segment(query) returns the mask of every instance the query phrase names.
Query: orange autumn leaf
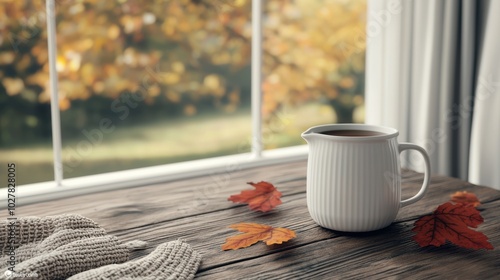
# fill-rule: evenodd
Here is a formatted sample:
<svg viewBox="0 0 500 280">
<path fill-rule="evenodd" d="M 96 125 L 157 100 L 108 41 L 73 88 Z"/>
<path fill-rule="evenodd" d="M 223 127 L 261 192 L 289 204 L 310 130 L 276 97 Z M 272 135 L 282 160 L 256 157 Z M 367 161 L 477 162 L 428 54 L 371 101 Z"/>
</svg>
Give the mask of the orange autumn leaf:
<svg viewBox="0 0 500 280">
<path fill-rule="evenodd" d="M 256 189 L 250 190 L 243 190 L 240 194 L 236 195 L 232 195 L 227 199 L 235 203 L 244 203 L 249 205 L 250 209 L 258 211 L 267 212 L 271 210 L 282 203 L 280 198 L 282 195 L 271 183 L 262 181 L 258 183 L 249 182 L 248 184 L 252 185 Z"/>
<path fill-rule="evenodd" d="M 276 244 L 280 244 L 296 237 L 295 231 L 285 228 L 273 228 L 272 226 L 260 224 L 252 223 L 241 223 L 232 225 L 229 227 L 244 233 L 234 236 L 232 236 L 226 239 L 226 243 L 222 245 L 222 250 L 235 250 L 248 247 L 260 241 L 264 242 L 268 245 Z"/>
<path fill-rule="evenodd" d="M 480 202 L 476 195 L 473 193 L 472 193 L 465 191 L 458 191 L 451 196 L 452 197 L 451 201 L 455 203 L 471 204 L 472 206 L 476 207 L 480 205 Z"/>
<path fill-rule="evenodd" d="M 493 247 L 488 241 L 487 236 L 480 232 L 476 231 L 470 228 L 475 228 L 484 221 L 478 210 L 470 204 L 454 204 L 447 202 L 438 207 L 432 214 L 424 216 L 415 222 L 415 226 L 412 231 L 418 233 L 412 238 L 422 247 L 431 245 L 438 247 L 444 244 L 447 240 L 456 245 L 464 248 L 475 249 L 493 249 Z"/>
</svg>

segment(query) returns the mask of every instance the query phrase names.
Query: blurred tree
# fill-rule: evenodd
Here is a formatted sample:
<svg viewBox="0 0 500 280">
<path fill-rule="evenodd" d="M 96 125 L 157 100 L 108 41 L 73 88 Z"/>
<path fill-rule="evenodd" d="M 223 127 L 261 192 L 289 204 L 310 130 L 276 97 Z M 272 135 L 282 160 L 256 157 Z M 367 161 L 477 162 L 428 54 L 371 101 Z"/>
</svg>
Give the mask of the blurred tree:
<svg viewBox="0 0 500 280">
<path fill-rule="evenodd" d="M 216 109 L 231 112 L 249 103 L 250 81 L 251 0 L 124 0 L 118 1 L 78 0 L 57 0 L 57 43 L 58 47 L 57 68 L 59 79 L 60 108 L 63 112 L 63 131 L 76 133 L 97 116 L 109 114 L 111 102 L 118 100 L 123 101 L 133 93 L 145 99 L 143 109 L 135 112 L 142 117 L 193 115 L 200 111 Z M 264 53 L 263 114 L 269 120 L 283 104 L 294 105 L 309 100 L 321 100 L 334 108 L 339 122 L 351 122 L 353 109 L 363 104 L 364 36 L 366 5 L 365 0 L 265 0 Z M 49 112 L 48 61 L 44 1 L 4 0 L 0 7 L 0 144 L 18 142 L 19 136 L 29 137 L 50 136 Z M 156 109 L 146 111 L 145 106 Z"/>
<path fill-rule="evenodd" d="M 319 99 L 331 105 L 334 109 L 337 116 L 337 122 L 353 122 L 353 109 L 363 104 L 365 36 L 366 14 L 366 1 L 351 1 L 329 0 L 318 1 L 298 0 L 290 1 L 266 1 L 266 15 L 264 34 L 264 48 L 266 55 L 264 66 L 265 77 L 263 86 L 264 92 L 264 109 L 265 116 L 271 114 L 284 103 L 299 104 L 307 100 Z"/>
</svg>

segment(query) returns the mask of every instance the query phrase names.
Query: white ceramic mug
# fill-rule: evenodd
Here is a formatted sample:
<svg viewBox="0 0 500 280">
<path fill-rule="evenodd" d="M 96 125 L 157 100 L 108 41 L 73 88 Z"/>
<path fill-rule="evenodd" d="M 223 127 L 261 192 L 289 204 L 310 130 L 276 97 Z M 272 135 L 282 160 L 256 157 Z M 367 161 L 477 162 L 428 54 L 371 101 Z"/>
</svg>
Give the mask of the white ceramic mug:
<svg viewBox="0 0 500 280">
<path fill-rule="evenodd" d="M 323 227 L 339 231 L 354 232 L 372 231 L 383 228 L 391 224 L 395 219 L 400 207 L 414 203 L 423 197 L 429 184 L 430 168 L 429 157 L 423 148 L 414 144 L 397 142 L 398 130 L 388 127 L 359 124 L 333 124 L 313 127 L 301 134 L 309 145 L 309 150 L 307 176 L 307 204 L 309 212 L 314 221 Z M 413 149 L 421 153 L 425 161 L 425 175 L 422 187 L 416 195 L 408 199 L 401 201 L 401 170 L 399 154 L 406 149 Z M 329 134 L 361 134 L 352 136 L 327 135 Z"/>
</svg>

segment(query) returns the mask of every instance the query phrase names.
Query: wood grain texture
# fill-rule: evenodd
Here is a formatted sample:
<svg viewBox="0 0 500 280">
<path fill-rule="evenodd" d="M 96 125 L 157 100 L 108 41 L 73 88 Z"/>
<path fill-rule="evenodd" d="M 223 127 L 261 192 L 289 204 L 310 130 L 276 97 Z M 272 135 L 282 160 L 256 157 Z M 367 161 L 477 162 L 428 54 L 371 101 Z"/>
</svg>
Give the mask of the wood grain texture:
<svg viewBox="0 0 500 280">
<path fill-rule="evenodd" d="M 225 173 L 154 185 L 87 195 L 19 207 L 17 211 L 18 216 L 43 216 L 67 213 L 77 213 L 93 219 L 111 233 L 126 241 L 139 239 L 151 242 L 149 249 L 135 253 L 134 258 L 148 253 L 158 244 L 180 238 L 184 239 L 203 255 L 202 264 L 197 275 L 199 279 L 332 279 L 361 278 L 380 279 L 393 278 L 397 279 L 468 278 L 495 278 L 500 272 L 500 254 L 498 250 L 486 251 L 470 251 L 447 244 L 439 248 L 420 248 L 411 240 L 413 223 L 421 216 L 430 213 L 440 204 L 448 200 L 454 192 L 466 190 L 475 193 L 483 204 L 478 207 L 486 221 L 478 229 L 485 233 L 494 247 L 500 246 L 500 191 L 478 186 L 456 179 L 438 175 L 432 176 L 431 185 L 427 194 L 421 201 L 401 209 L 395 222 L 387 228 L 374 232 L 358 234 L 341 233 L 321 228 L 309 217 L 306 204 L 306 160 L 284 164 L 243 170 L 231 168 Z M 222 251 L 221 246 L 228 236 L 238 233 L 227 226 L 241 222 L 251 222 L 267 224 L 277 227 L 287 227 L 297 232 L 297 238 L 280 245 L 267 246 L 263 244 L 257 244 L 248 248 L 234 251 Z M 283 193 L 282 204 L 269 213 L 252 212 L 244 205 L 233 204 L 226 199 L 231 195 L 250 188 L 245 182 L 270 181 Z M 403 171 L 403 198 L 413 196 L 421 186 L 423 175 L 410 171 Z M 0 213 L 2 218 L 6 217 L 5 213 Z"/>
</svg>

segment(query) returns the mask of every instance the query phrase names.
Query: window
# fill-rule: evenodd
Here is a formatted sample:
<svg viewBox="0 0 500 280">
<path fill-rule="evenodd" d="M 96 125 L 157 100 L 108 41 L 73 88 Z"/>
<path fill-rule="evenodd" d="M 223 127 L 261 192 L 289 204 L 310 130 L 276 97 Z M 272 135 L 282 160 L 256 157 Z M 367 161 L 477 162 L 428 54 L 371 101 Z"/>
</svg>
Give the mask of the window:
<svg viewBox="0 0 500 280">
<path fill-rule="evenodd" d="M 47 65 L 48 61 L 46 19 L 45 5 L 43 1 L 26 2 L 12 1 L 0 4 L 0 156 L 1 176 L 5 174 L 7 163 L 14 162 L 22 167 L 17 174 L 18 183 L 22 184 L 54 180 L 52 152 L 50 112 L 48 85 L 49 78 Z"/>
<path fill-rule="evenodd" d="M 50 105 L 49 60 L 53 59 L 57 71 L 59 100 L 56 112 L 60 115 L 60 129 L 61 145 L 53 145 L 59 151 L 64 179 L 104 173 L 100 178 L 111 172 L 146 167 L 161 169 L 164 164 L 183 162 L 186 169 L 212 165 L 195 160 L 234 155 L 234 159 L 252 162 L 262 161 L 261 152 L 279 154 L 280 148 L 304 144 L 299 133 L 313 125 L 332 122 L 363 122 L 364 57 L 366 14 L 366 1 L 320 0 L 219 1 L 215 0 L 191 0 L 55 1 L 57 18 L 51 17 L 42 3 L 11 0 L 0 7 L 0 80 L 0 149 L 2 166 L 13 161 L 19 166 L 18 184 L 28 184 L 54 180 L 51 129 L 58 130 L 50 121 Z M 48 54 L 46 20 L 56 24 L 57 52 L 51 59 Z M 292 156 L 292 149 L 282 153 L 284 158 Z M 301 147 L 298 154 L 306 155 Z M 262 88 L 252 87 L 252 82 Z"/>
</svg>

